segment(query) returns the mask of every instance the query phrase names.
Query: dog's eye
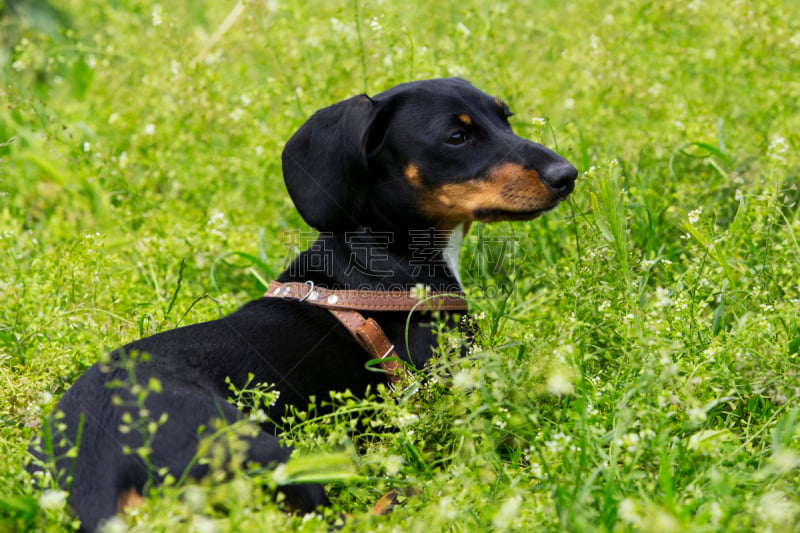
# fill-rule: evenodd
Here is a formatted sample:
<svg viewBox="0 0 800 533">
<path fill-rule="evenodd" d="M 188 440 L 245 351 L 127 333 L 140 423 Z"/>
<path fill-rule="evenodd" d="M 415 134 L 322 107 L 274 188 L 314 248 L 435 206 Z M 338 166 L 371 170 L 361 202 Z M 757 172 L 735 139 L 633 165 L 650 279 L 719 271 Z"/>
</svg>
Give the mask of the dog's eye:
<svg viewBox="0 0 800 533">
<path fill-rule="evenodd" d="M 469 138 L 467 134 L 464 130 L 458 130 L 448 135 L 450 136 L 446 139 L 447 144 L 454 145 L 459 145 L 465 143 Z"/>
</svg>

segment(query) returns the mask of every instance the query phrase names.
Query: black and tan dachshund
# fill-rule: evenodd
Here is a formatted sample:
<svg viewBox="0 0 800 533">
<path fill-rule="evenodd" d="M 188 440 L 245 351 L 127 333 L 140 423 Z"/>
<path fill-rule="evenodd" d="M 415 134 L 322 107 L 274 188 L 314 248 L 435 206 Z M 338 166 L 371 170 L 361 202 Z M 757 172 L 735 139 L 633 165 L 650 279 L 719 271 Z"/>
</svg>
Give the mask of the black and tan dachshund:
<svg viewBox="0 0 800 533">
<path fill-rule="evenodd" d="M 292 137 L 283 151 L 283 173 L 290 196 L 306 223 L 320 231 L 319 239 L 282 273 L 278 281 L 309 285 L 304 298 L 260 298 L 221 319 L 167 331 L 128 344 L 85 372 L 61 398 L 49 423 L 44 446 L 31 447 L 35 459 L 28 470 L 51 469 L 59 484 L 69 492 L 69 504 L 89 532 L 168 476 L 204 477 L 209 466 L 194 461 L 199 441 L 213 430 L 215 420 L 234 421 L 243 417 L 229 401 L 231 394 L 227 380 L 241 389 L 253 374 L 255 383 L 272 383 L 281 394 L 267 414 L 278 420 L 289 404 L 305 408 L 311 396 L 326 397 L 331 390 L 360 392 L 388 381 L 386 375 L 365 368 L 370 355 L 339 316 L 307 300 L 315 288 L 329 290 L 328 302 L 337 300 L 336 290 L 413 291 L 423 286 L 434 292 L 461 291 L 456 262 L 462 235 L 473 221 L 530 220 L 555 207 L 572 192 L 578 172 L 568 161 L 543 146 L 514 135 L 508 121 L 511 114 L 506 104 L 460 79 L 433 79 L 402 84 L 372 97 L 358 95 L 316 112 Z M 429 320 L 411 320 L 407 346 L 405 332 L 408 310 L 365 310 L 362 315 L 376 322 L 398 358 L 420 370 L 431 356 L 436 342 Z M 265 424 L 257 436 L 248 439 L 247 460 L 265 466 L 287 461 L 292 449 L 281 445 L 271 425 Z M 290 508 L 307 512 L 329 504 L 321 485 L 307 484 L 280 487 Z M 143 435 L 136 398 L 128 386 L 133 380 L 142 385 L 159 383 L 143 400 L 150 420 L 161 422 L 154 435 Z M 133 452 L 147 443 L 147 460 Z M 78 443 L 77 455 L 66 453 Z"/>
</svg>

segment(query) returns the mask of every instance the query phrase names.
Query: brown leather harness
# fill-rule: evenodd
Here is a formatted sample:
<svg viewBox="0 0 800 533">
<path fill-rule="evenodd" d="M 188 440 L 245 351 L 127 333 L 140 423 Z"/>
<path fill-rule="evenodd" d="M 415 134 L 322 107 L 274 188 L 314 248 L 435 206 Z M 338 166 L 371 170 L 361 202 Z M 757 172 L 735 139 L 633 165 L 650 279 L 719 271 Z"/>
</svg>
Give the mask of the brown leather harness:
<svg viewBox="0 0 800 533">
<path fill-rule="evenodd" d="M 316 286 L 310 281 L 304 283 L 271 281 L 264 296 L 298 301 L 325 308 L 344 325 L 347 330 L 372 358 L 383 360 L 379 365 L 386 374 L 391 389 L 403 380 L 405 367 L 399 358 L 395 349 L 378 323 L 373 318 L 366 318 L 358 311 L 468 311 L 465 293 L 459 291 L 449 292 L 432 292 L 422 290 L 420 295 L 412 294 L 412 291 L 396 290 L 381 291 L 369 290 L 334 290 Z"/>
</svg>

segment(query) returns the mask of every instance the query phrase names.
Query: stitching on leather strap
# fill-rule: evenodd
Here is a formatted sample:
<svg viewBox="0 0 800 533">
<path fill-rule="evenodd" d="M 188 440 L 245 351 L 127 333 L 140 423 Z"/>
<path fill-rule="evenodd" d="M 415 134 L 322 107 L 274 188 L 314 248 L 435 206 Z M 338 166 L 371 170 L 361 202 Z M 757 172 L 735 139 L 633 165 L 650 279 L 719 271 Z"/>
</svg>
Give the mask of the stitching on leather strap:
<svg viewBox="0 0 800 533">
<path fill-rule="evenodd" d="M 334 290 L 315 286 L 310 283 L 287 282 L 283 283 L 272 281 L 268 286 L 265 297 L 275 297 L 302 300 L 320 307 L 352 310 L 381 311 L 408 311 L 412 310 L 427 311 L 467 311 L 466 295 L 461 291 L 448 292 L 428 292 L 422 300 L 412 296 L 410 291 Z"/>
</svg>

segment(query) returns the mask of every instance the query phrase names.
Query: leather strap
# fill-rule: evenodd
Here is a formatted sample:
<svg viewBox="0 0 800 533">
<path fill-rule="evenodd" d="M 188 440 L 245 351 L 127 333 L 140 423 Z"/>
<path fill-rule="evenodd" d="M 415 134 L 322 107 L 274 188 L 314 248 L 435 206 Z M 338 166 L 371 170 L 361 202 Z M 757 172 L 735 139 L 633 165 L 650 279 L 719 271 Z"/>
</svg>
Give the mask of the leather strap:
<svg viewBox="0 0 800 533">
<path fill-rule="evenodd" d="M 391 387 L 396 386 L 403 378 L 405 367 L 400 361 L 394 346 L 390 342 L 379 324 L 372 318 L 366 319 L 359 311 L 347 310 L 329 309 L 330 313 L 339 320 L 363 348 L 375 359 L 383 359 L 379 365 L 386 374 Z M 388 358 L 394 358 L 391 360 L 384 360 Z"/>
<path fill-rule="evenodd" d="M 306 283 L 290 282 L 284 283 L 270 281 L 265 297 L 295 300 L 328 309 L 334 317 L 342 323 L 348 331 L 372 358 L 385 360 L 378 365 L 386 372 L 390 388 L 394 388 L 403 378 L 405 368 L 395 349 L 378 323 L 371 318 L 367 319 L 357 310 L 384 311 L 440 310 L 466 311 L 468 309 L 464 294 L 460 292 L 448 293 L 426 293 L 422 300 L 412 296 L 409 291 L 332 290 L 314 286 L 311 282 Z"/>
<path fill-rule="evenodd" d="M 399 290 L 382 291 L 366 290 L 334 290 L 315 286 L 310 283 L 290 282 L 282 283 L 275 281 L 270 281 L 265 296 L 286 298 L 302 300 L 315 305 L 331 309 L 338 309 L 372 311 L 409 311 L 413 310 L 428 311 L 467 311 L 468 307 L 465 294 L 459 291 L 449 292 L 427 292 L 420 298 L 413 295 L 411 291 Z"/>
</svg>

